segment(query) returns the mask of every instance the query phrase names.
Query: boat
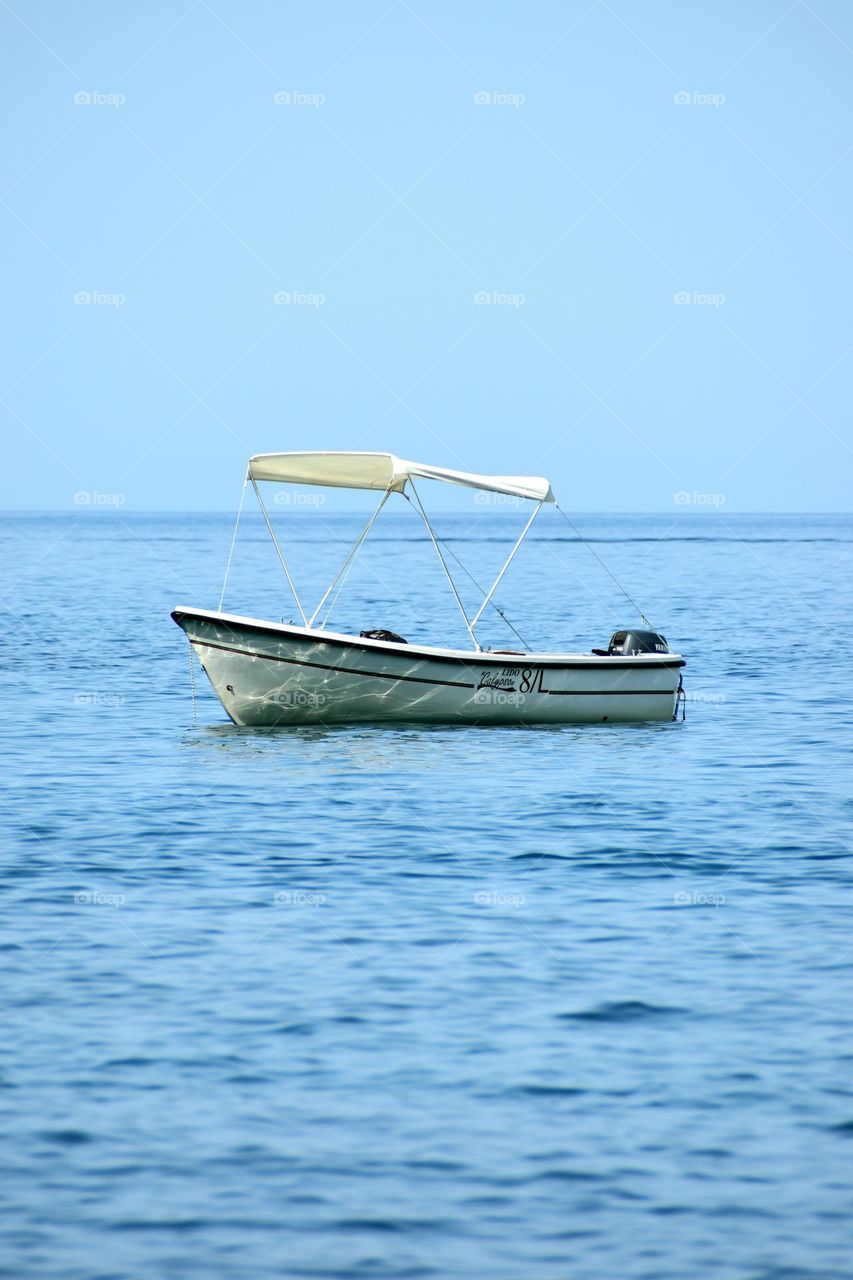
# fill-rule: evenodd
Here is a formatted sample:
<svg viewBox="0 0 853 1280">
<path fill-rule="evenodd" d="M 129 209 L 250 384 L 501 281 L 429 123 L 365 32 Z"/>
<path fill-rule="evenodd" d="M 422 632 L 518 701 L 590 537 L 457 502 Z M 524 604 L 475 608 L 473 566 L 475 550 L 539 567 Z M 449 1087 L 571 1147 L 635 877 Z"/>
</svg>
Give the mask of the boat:
<svg viewBox="0 0 853 1280">
<path fill-rule="evenodd" d="M 642 626 L 615 631 L 607 648 L 580 652 L 541 652 L 525 649 L 483 650 L 476 629 L 488 605 L 505 618 L 493 597 L 543 505 L 557 505 L 550 483 L 542 477 L 480 475 L 402 460 L 391 453 L 335 452 L 291 452 L 254 455 L 250 458 L 243 487 L 252 486 L 302 622 L 284 623 L 222 611 L 243 502 L 241 498 L 218 609 L 178 607 L 171 612 L 204 670 L 231 721 L 240 726 L 282 726 L 321 723 L 403 722 L 477 725 L 619 723 L 674 720 L 683 697 L 682 656 L 669 650 L 666 640 L 640 612 Z M 469 635 L 472 647 L 459 649 L 410 642 L 392 631 L 373 629 L 354 635 L 328 629 L 329 607 L 322 621 L 318 620 L 334 591 L 339 591 L 386 502 L 401 495 L 422 519 Z M 259 488 L 259 482 L 381 491 L 380 501 L 311 615 L 304 608 Z M 476 612 L 469 617 L 434 528 L 421 501 L 415 480 L 438 481 L 531 501 L 533 510 Z"/>
</svg>

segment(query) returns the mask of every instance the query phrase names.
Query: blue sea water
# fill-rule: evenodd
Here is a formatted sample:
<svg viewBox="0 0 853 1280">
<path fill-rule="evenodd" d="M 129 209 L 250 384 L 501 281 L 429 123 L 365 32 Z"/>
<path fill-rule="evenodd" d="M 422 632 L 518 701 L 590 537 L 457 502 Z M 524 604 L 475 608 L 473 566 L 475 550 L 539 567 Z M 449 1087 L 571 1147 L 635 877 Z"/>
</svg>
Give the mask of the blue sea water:
<svg viewBox="0 0 853 1280">
<path fill-rule="evenodd" d="M 422 1280 L 848 1280 L 853 1256 L 853 930 L 850 641 L 853 516 L 732 516 L 723 509 L 658 516 L 575 516 L 575 521 L 688 664 L 686 722 L 553 728 L 349 727 L 249 730 L 231 726 L 198 668 L 194 725 L 187 644 L 168 616 L 175 604 L 215 607 L 232 526 L 227 515 L 133 515 L 118 509 L 0 517 L 5 698 L 0 893 L 2 978 L 0 1276 L 49 1280 L 269 1280 L 273 1277 Z M 530 644 L 588 649 L 635 616 L 573 532 L 547 511 L 499 597 Z M 459 618 L 422 530 L 406 511 L 383 520 L 332 616 L 342 630 L 381 625 L 422 641 L 460 643 Z M 296 581 L 314 603 L 359 523 L 352 515 L 279 510 Z M 258 518 L 244 522 L 225 607 L 272 618 L 294 614 Z M 480 581 L 494 573 L 523 513 L 486 507 L 437 518 L 438 530 Z M 483 632 L 488 644 L 515 647 L 497 618 Z"/>
</svg>

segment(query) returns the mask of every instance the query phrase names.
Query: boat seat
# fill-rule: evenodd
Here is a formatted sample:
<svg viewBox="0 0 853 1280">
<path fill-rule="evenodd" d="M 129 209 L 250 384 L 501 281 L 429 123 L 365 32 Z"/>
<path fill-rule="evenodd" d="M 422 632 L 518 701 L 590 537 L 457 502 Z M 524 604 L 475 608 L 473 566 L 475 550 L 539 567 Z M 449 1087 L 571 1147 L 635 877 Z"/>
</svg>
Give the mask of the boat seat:
<svg viewBox="0 0 853 1280">
<path fill-rule="evenodd" d="M 402 644 L 407 644 L 407 640 L 395 632 L 385 629 L 373 629 L 369 630 L 361 630 L 360 637 Z"/>
</svg>

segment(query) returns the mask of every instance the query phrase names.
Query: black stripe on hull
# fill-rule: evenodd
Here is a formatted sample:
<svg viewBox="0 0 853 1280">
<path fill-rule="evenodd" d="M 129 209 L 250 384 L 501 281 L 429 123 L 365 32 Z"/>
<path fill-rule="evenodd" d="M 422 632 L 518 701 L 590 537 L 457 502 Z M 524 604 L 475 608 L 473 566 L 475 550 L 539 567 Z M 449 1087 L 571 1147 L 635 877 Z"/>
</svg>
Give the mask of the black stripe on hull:
<svg viewBox="0 0 853 1280">
<path fill-rule="evenodd" d="M 201 640 L 192 640 L 193 645 L 232 653 L 251 658 L 258 658 L 282 663 L 359 676 L 382 679 L 394 682 L 403 681 L 446 687 L 453 687 L 477 690 L 478 686 L 474 684 L 401 674 L 395 674 L 336 666 L 302 659 L 292 658 L 252 651 Z M 623 689 L 599 690 L 543 690 L 530 690 L 553 696 L 673 696 L 676 690 L 645 690 Z M 547 671 L 551 673 L 562 669 L 551 667 L 547 668 L 531 667 L 531 671 Z"/>
<path fill-rule="evenodd" d="M 541 691 L 552 696 L 662 696 L 673 697 L 677 691 L 676 689 L 668 690 L 646 690 L 624 689 L 614 689 L 612 690 L 545 690 Z"/>
</svg>

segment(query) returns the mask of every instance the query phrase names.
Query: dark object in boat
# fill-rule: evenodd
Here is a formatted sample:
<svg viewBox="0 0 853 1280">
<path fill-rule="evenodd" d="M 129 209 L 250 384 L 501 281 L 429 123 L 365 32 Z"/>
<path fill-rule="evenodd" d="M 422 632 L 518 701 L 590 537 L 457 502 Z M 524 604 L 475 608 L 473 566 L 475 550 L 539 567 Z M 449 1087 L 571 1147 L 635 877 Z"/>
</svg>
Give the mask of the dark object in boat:
<svg viewBox="0 0 853 1280">
<path fill-rule="evenodd" d="M 366 638 L 403 644 L 407 644 L 407 640 L 401 636 L 394 632 L 386 629 L 373 629 L 371 630 L 363 630 L 359 633 L 362 638 Z"/>
<path fill-rule="evenodd" d="M 644 653 L 669 653 L 666 638 L 660 634 L 644 630 L 621 630 L 614 633 L 607 650 L 593 649 L 592 653 L 598 656 L 631 656 Z"/>
</svg>

